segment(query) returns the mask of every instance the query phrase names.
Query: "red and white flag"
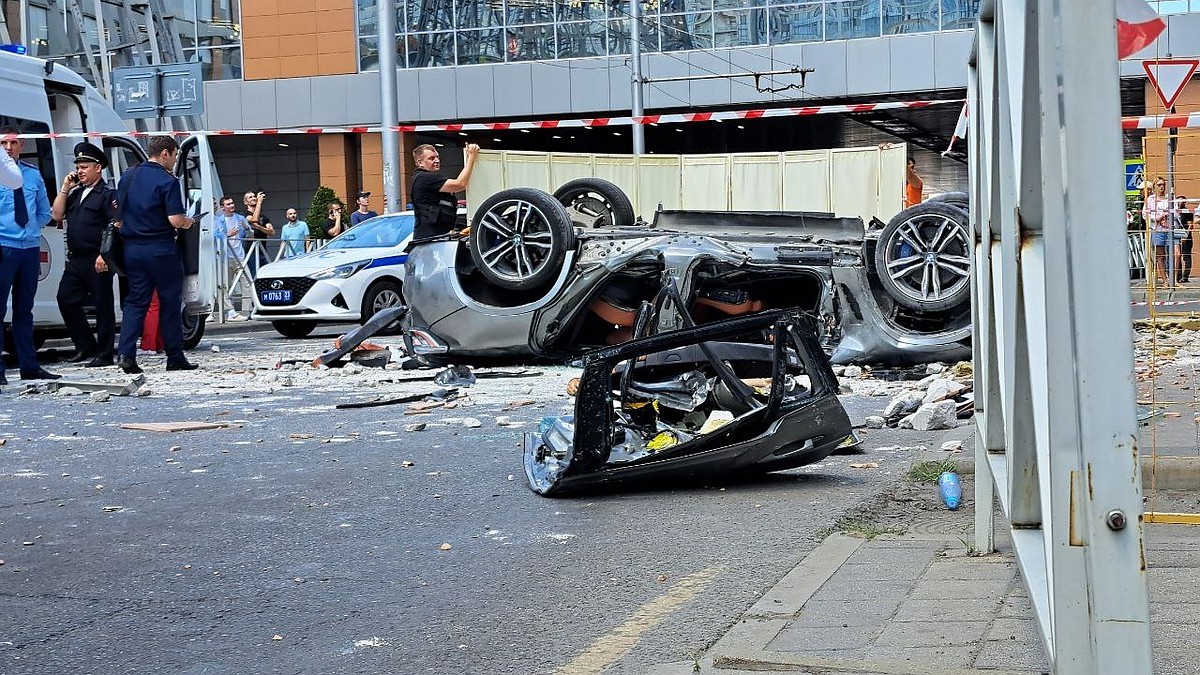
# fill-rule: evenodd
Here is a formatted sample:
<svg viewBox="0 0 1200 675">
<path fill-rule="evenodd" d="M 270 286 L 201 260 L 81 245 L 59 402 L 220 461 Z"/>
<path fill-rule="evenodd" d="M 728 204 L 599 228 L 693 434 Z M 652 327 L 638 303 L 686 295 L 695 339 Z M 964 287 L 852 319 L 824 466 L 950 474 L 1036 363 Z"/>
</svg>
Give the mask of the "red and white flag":
<svg viewBox="0 0 1200 675">
<path fill-rule="evenodd" d="M 1117 39 L 1118 59 L 1125 59 L 1153 43 L 1166 27 L 1166 23 L 1145 0 L 1116 0 Z"/>
</svg>

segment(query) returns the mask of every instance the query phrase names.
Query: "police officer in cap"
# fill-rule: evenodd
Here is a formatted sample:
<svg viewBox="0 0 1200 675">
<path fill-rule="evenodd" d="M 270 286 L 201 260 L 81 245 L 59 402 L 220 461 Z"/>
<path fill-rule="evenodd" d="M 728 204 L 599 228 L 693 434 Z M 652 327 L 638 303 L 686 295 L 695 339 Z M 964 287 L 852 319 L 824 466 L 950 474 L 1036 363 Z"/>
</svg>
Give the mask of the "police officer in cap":
<svg viewBox="0 0 1200 675">
<path fill-rule="evenodd" d="M 66 224 L 67 263 L 57 292 L 57 302 L 67 330 L 76 350 L 69 362 L 78 363 L 87 361 L 87 367 L 112 366 L 114 361 L 115 323 L 113 274 L 100 255 L 101 232 L 115 218 L 115 192 L 103 180 L 102 173 L 109 163 L 101 148 L 83 141 L 74 147 L 76 170 L 66 176 L 52 206 L 52 218 Z M 96 331 L 94 336 L 85 314 L 85 302 L 90 299 L 96 308 Z"/>
<path fill-rule="evenodd" d="M 136 362 L 137 345 L 154 290 L 160 300 L 160 329 L 167 357 L 166 371 L 192 370 L 197 367 L 187 360 L 183 351 L 182 296 L 184 277 L 183 264 L 176 243 L 177 231 L 191 228 L 195 221 L 186 215 L 179 184 L 173 173 L 179 154 L 179 145 L 171 136 L 155 136 L 149 141 L 149 160 L 123 173 L 118 192 L 118 216 L 124 251 L 124 269 L 129 288 L 122 309 L 122 327 L 118 344 L 118 365 L 125 373 L 134 374 L 143 372 Z"/>
</svg>

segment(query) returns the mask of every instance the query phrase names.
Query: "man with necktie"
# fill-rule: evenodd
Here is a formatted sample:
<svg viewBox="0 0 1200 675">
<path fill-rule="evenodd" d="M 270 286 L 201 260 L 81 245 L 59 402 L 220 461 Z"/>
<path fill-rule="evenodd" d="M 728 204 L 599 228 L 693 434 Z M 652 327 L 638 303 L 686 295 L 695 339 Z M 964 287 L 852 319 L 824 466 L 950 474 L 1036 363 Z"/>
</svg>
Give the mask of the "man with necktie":
<svg viewBox="0 0 1200 675">
<path fill-rule="evenodd" d="M 0 127 L 0 147 L 17 166 L 21 175 L 21 182 L 19 187 L 0 186 L 0 324 L 4 319 L 8 299 L 11 293 L 13 314 L 11 324 L 13 340 L 19 363 L 20 375 L 23 380 L 56 379 L 60 376 L 47 372 L 39 365 L 33 339 L 33 310 L 40 269 L 39 245 L 41 230 L 51 219 L 50 205 L 45 183 L 38 169 L 20 160 L 24 140 L 15 137 L 22 132 L 14 126 Z M 0 366 L 0 384 L 8 383 L 1 364 Z"/>
</svg>

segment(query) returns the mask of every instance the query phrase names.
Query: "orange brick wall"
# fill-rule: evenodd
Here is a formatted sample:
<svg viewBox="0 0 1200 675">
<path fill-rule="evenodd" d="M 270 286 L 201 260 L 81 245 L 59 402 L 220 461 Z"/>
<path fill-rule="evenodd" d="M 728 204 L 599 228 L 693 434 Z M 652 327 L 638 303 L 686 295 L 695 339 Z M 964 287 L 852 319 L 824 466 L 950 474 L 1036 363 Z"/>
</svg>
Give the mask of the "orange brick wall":
<svg viewBox="0 0 1200 675">
<path fill-rule="evenodd" d="M 333 189 L 339 198 L 351 208 L 355 208 L 355 200 L 353 196 L 358 190 L 359 181 L 357 155 L 354 138 L 348 135 L 323 134 L 319 138 L 319 154 L 320 184 Z"/>
<path fill-rule="evenodd" d="M 241 29 L 242 33 L 243 75 L 244 80 L 259 80 L 341 74 L 351 74 L 357 72 L 354 0 L 251 0 L 242 3 Z"/>
</svg>

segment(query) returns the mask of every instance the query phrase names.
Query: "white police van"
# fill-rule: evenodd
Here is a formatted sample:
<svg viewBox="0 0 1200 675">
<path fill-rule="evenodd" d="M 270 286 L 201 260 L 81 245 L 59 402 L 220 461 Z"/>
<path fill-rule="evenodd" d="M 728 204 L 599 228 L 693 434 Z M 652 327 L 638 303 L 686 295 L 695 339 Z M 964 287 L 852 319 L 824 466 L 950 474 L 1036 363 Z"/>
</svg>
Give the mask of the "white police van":
<svg viewBox="0 0 1200 675">
<path fill-rule="evenodd" d="M 129 130 L 124 122 L 96 89 L 64 65 L 0 50 L 0 126 L 15 125 L 26 133 L 69 133 Z M 185 232 L 181 245 L 185 270 L 184 302 L 185 348 L 193 348 L 201 341 L 216 289 L 211 214 Z M 64 270 L 66 255 L 64 230 L 52 223 L 43 229 L 41 240 L 41 270 L 34 311 L 35 342 L 40 343 L 48 337 L 66 336 L 65 329 L 55 296 Z M 212 212 L 216 197 L 222 194 L 206 137 L 192 136 L 181 141 L 180 159 L 176 168 L 189 214 Z M 26 139 L 21 159 L 40 168 L 52 203 L 65 174 L 73 170 L 73 148 L 82 138 Z M 110 159 L 104 178 L 114 189 L 123 170 L 146 160 L 146 150 L 130 137 L 90 138 L 89 141 L 102 147 Z M 119 321 L 119 298 L 116 302 Z"/>
</svg>

